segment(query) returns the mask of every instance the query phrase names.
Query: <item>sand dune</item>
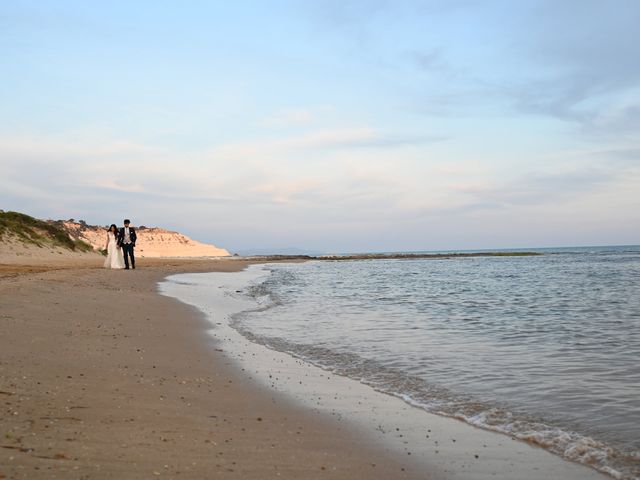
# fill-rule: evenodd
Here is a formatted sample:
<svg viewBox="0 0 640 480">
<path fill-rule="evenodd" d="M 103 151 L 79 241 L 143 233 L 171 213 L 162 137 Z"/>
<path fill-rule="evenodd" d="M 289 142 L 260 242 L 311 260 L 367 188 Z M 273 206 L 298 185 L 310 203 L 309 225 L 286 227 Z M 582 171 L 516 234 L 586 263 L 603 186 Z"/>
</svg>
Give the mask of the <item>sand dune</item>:
<svg viewBox="0 0 640 480">
<path fill-rule="evenodd" d="M 44 245 L 40 246 L 32 243 L 26 242 L 14 235 L 6 234 L 0 239 L 0 264 L 11 265 L 39 265 L 44 266 L 54 264 L 73 264 L 76 262 L 88 263 L 98 265 L 104 261 L 104 257 L 97 252 L 89 252 L 73 251 L 59 246 L 51 245 Z"/>
</svg>

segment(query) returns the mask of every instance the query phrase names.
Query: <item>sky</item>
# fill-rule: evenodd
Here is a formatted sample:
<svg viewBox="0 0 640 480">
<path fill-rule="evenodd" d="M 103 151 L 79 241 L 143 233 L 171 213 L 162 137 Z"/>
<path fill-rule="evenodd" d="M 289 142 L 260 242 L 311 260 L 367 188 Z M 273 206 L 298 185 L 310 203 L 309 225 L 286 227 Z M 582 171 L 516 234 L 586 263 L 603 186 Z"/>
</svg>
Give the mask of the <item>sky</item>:
<svg viewBox="0 0 640 480">
<path fill-rule="evenodd" d="M 54 0 L 0 2 L 0 209 L 20 211 L 44 219 L 81 219 L 101 226 L 131 218 L 133 224 L 169 228 L 234 251 L 291 247 L 323 252 L 392 251 L 640 244 L 640 3 L 636 0 L 405 1 L 399 0 L 195 1 L 136 0 L 100 2 Z"/>
</svg>

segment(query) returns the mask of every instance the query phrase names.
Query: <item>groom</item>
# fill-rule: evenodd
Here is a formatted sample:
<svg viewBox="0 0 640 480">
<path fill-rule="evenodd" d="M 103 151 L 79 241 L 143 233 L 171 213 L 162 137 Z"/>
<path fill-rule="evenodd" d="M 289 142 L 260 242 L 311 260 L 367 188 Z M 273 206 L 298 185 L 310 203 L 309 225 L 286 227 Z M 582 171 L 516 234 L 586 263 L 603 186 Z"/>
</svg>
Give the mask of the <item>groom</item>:
<svg viewBox="0 0 640 480">
<path fill-rule="evenodd" d="M 124 227 L 119 229 L 118 240 L 118 245 L 122 247 L 125 265 L 125 269 L 129 269 L 129 256 L 131 261 L 131 268 L 135 270 L 135 264 L 134 249 L 137 236 L 134 228 L 129 226 L 131 221 L 128 219 L 124 219 Z"/>
</svg>

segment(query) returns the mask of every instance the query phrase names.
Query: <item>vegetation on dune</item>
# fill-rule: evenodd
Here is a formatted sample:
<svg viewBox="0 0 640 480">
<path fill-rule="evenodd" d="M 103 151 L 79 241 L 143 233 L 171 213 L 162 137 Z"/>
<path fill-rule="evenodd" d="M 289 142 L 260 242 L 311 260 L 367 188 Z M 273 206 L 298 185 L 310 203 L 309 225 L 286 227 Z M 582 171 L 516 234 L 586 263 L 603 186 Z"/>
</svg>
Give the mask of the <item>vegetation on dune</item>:
<svg viewBox="0 0 640 480">
<path fill-rule="evenodd" d="M 89 252 L 93 250 L 92 246 L 80 240 L 73 240 L 58 222 L 48 222 L 37 219 L 22 213 L 10 211 L 7 212 L 0 210 L 0 238 L 10 235 L 14 235 L 26 243 L 30 243 L 40 247 L 49 246 L 55 246 L 65 248 L 74 251 Z"/>
</svg>

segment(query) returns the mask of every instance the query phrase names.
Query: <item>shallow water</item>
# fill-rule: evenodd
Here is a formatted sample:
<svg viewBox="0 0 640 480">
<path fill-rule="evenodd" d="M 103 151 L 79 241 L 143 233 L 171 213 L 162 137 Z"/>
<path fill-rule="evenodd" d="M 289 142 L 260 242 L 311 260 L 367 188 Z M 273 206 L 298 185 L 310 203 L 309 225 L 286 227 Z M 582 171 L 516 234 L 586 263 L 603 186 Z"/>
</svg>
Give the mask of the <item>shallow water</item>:
<svg viewBox="0 0 640 480">
<path fill-rule="evenodd" d="M 272 274 L 250 287 L 249 293 L 261 301 L 263 308 L 236 316 L 234 327 L 253 340 L 292 354 L 395 395 L 419 407 L 532 441 L 566 458 L 593 465 L 620 478 L 640 477 L 640 273 L 640 246 L 597 249 L 565 249 L 540 256 L 468 258 L 445 260 L 383 260 L 269 265 Z"/>
</svg>

